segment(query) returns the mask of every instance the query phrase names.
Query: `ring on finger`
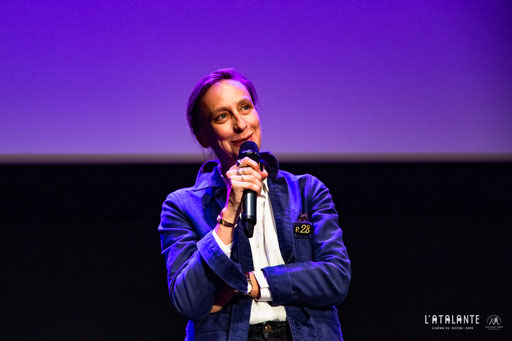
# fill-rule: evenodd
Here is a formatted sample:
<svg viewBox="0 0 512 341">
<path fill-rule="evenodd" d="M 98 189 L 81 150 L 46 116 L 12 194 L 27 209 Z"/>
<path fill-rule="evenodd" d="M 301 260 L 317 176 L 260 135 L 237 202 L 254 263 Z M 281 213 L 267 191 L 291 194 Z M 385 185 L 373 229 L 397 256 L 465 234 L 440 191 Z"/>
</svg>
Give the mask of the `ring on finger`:
<svg viewBox="0 0 512 341">
<path fill-rule="evenodd" d="M 237 167 L 241 167 L 241 160 L 237 160 L 236 165 L 237 163 Z"/>
</svg>

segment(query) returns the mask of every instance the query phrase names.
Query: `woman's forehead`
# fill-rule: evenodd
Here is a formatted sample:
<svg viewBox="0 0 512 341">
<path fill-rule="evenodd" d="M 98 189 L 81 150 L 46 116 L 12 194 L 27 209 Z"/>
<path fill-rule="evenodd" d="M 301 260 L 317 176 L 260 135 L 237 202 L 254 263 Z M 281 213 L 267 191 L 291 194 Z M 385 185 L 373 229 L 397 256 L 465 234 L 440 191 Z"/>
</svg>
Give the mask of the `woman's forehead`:
<svg viewBox="0 0 512 341">
<path fill-rule="evenodd" d="M 217 108 L 235 103 L 242 99 L 246 98 L 251 99 L 250 93 L 249 92 L 244 85 L 237 81 L 229 79 L 230 80 L 222 80 L 216 83 L 210 87 L 202 99 L 203 106 L 209 111 L 213 111 Z"/>
</svg>

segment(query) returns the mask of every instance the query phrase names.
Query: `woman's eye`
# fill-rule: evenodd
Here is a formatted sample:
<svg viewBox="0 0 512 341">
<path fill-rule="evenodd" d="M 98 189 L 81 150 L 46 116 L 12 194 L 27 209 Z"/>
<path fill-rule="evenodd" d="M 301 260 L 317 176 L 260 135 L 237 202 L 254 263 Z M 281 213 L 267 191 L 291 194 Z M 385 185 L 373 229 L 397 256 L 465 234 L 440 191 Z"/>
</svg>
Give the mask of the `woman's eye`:
<svg viewBox="0 0 512 341">
<path fill-rule="evenodd" d="M 242 107 L 242 108 L 244 111 L 247 110 L 251 109 L 251 106 L 247 104 Z"/>
<path fill-rule="evenodd" d="M 224 114 L 221 114 L 215 117 L 215 121 L 218 121 L 216 122 L 220 121 L 225 120 L 223 119 L 227 118 L 227 114 L 226 113 L 222 113 Z"/>
</svg>

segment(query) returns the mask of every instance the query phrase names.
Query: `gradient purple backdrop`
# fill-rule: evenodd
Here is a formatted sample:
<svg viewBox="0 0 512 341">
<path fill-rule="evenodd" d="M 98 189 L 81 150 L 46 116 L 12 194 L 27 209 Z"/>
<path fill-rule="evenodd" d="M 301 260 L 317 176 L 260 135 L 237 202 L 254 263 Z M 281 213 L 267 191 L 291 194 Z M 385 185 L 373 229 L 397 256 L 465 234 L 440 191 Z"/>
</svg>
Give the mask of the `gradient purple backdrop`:
<svg viewBox="0 0 512 341">
<path fill-rule="evenodd" d="M 201 154 L 186 125 L 185 106 L 189 93 L 202 76 L 220 67 L 235 67 L 252 79 L 262 101 L 260 111 L 263 133 L 263 149 L 280 154 L 321 153 L 512 153 L 512 6 L 510 1 L 193 1 L 4 1 L 0 17 L 0 154 Z"/>
</svg>

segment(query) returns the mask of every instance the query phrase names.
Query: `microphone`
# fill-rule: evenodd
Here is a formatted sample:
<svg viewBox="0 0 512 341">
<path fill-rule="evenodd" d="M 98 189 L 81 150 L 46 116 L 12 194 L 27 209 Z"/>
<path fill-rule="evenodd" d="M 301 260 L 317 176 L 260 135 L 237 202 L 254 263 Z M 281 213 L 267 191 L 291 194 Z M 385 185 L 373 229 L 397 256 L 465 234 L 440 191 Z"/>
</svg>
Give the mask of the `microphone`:
<svg viewBox="0 0 512 341">
<path fill-rule="evenodd" d="M 243 210 L 242 213 L 242 221 L 245 226 L 244 232 L 249 239 L 253 236 L 254 229 L 255 223 L 256 225 L 257 196 L 256 192 L 252 190 L 245 190 L 242 199 Z M 248 157 L 253 160 L 260 164 L 260 158 L 259 151 L 258 147 L 256 143 L 252 141 L 245 141 L 240 145 L 238 160 Z"/>
</svg>

